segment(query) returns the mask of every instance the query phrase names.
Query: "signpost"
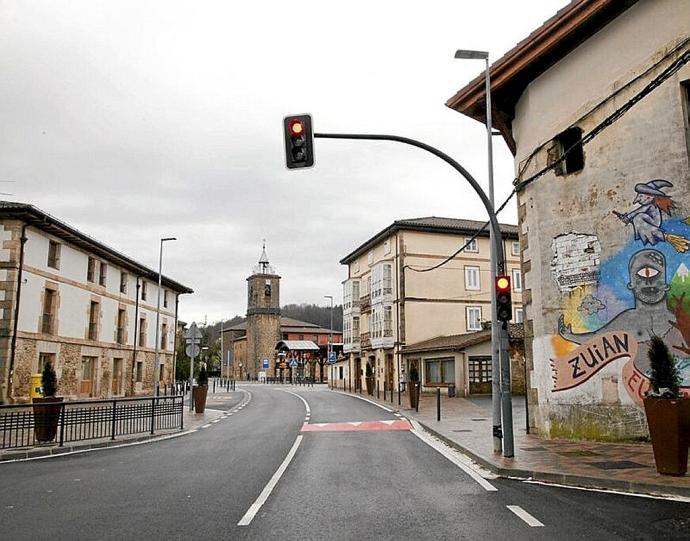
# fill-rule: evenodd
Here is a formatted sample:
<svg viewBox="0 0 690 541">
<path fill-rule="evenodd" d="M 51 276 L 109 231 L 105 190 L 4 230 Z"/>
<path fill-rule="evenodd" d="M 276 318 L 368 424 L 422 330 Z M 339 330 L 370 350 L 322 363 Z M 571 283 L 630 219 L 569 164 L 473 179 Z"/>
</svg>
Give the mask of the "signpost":
<svg viewBox="0 0 690 541">
<path fill-rule="evenodd" d="M 331 351 L 328 356 L 328 363 L 331 364 L 335 364 L 336 362 L 336 353 L 333 351 Z"/>
<path fill-rule="evenodd" d="M 185 341 L 186 345 L 185 352 L 191 359 L 190 364 L 189 387 L 190 391 L 189 410 L 193 412 L 193 381 L 194 361 L 196 357 L 200 352 L 200 346 L 202 335 L 195 322 L 193 322 L 188 331 L 185 332 Z"/>
</svg>

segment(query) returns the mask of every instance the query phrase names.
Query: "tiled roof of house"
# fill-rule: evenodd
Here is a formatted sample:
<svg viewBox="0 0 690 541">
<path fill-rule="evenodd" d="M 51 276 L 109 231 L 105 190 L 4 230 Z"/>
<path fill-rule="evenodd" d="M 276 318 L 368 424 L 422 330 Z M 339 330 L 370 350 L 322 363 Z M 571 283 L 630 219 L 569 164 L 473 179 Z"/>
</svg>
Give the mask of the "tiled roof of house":
<svg viewBox="0 0 690 541">
<path fill-rule="evenodd" d="M 457 351 L 465 349 L 472 346 L 486 342 L 491 340 L 491 329 L 469 333 L 436 337 L 403 347 L 403 352 L 409 353 L 450 350 Z M 524 324 L 509 324 L 508 328 L 509 340 L 520 341 L 524 340 Z"/>
<path fill-rule="evenodd" d="M 525 89 L 531 82 L 638 1 L 636 0 L 573 0 L 490 66 L 490 73 L 493 126 L 501 132 L 511 151 L 515 154 L 515 143 L 512 133 L 512 121 L 514 117 L 514 107 Z M 485 122 L 485 73 L 483 72 L 446 102 L 447 106 L 481 122 Z"/>
<path fill-rule="evenodd" d="M 34 227 L 81 248 L 86 251 L 116 264 L 140 276 L 154 281 L 158 281 L 158 271 L 151 269 L 67 224 L 36 207 L 29 204 L 16 202 L 0 201 L 0 219 L 6 218 L 20 220 Z M 163 275 L 162 284 L 174 291 L 181 293 L 193 293 L 192 289 Z"/>
<path fill-rule="evenodd" d="M 408 230 L 461 235 L 473 235 L 482 229 L 480 236 L 489 237 L 489 227 L 486 222 L 474 220 L 460 219 L 430 216 L 426 217 L 397 220 L 361 245 L 341 260 L 340 264 L 346 264 L 358 257 L 365 252 L 382 241 L 396 231 L 401 230 Z M 498 224 L 505 239 L 518 240 L 518 229 L 516 225 L 506 224 Z"/>
<path fill-rule="evenodd" d="M 299 320 L 292 318 L 281 316 L 280 320 L 281 332 L 302 332 L 306 334 L 311 333 L 319 334 L 328 333 L 341 334 L 342 331 L 323 328 L 313 323 Z M 223 329 L 223 332 L 234 331 L 246 331 L 247 327 L 247 321 L 245 320 L 235 325 Z"/>
</svg>

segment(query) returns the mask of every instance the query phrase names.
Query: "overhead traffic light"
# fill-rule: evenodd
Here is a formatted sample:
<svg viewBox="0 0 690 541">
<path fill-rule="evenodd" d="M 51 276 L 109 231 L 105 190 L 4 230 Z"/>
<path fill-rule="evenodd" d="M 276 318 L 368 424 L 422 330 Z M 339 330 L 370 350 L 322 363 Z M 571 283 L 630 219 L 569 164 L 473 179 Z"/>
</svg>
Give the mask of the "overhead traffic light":
<svg viewBox="0 0 690 541">
<path fill-rule="evenodd" d="M 509 276 L 505 275 L 498 275 L 495 280 L 496 303 L 497 309 L 497 321 L 507 322 L 512 319 L 511 281 Z"/>
<path fill-rule="evenodd" d="M 313 166 L 314 161 L 312 124 L 310 115 L 295 115 L 284 118 L 284 133 L 286 157 L 286 164 L 289 169 L 309 167 Z"/>
</svg>

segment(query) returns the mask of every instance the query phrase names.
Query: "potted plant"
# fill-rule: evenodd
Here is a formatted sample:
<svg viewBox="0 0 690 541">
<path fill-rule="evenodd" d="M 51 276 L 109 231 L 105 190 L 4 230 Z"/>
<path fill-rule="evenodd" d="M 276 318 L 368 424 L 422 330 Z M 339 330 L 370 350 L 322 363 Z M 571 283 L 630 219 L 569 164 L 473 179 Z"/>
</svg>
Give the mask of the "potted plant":
<svg viewBox="0 0 690 541">
<path fill-rule="evenodd" d="M 365 378 L 367 391 L 368 395 L 372 395 L 373 397 L 374 391 L 374 374 L 372 365 L 368 361 L 365 368 Z"/>
<path fill-rule="evenodd" d="M 33 398 L 34 431 L 36 441 L 41 443 L 53 441 L 56 438 L 58 422 L 62 405 L 63 397 L 56 397 L 57 385 L 57 379 L 56 374 L 50 362 L 46 362 L 43 369 L 41 380 L 43 397 L 37 397 Z"/>
<path fill-rule="evenodd" d="M 419 391 L 418 387 L 419 379 L 419 374 L 417 369 L 414 364 L 409 371 L 409 381 L 408 385 L 410 402 L 410 406 L 412 409 L 416 409 L 418 404 L 419 396 Z"/>
<path fill-rule="evenodd" d="M 204 413 L 205 409 L 208 387 L 208 377 L 205 365 L 202 365 L 197 378 L 197 384 L 193 388 L 193 393 L 195 409 L 195 413 Z"/>
<path fill-rule="evenodd" d="M 651 367 L 650 378 L 651 388 L 644 399 L 644 404 L 657 470 L 660 474 L 671 475 L 684 475 L 687 470 L 689 434 L 690 430 L 690 400 L 684 399 L 680 392 L 680 378 L 677 366 L 674 358 L 661 338 L 653 335 L 649 344 L 648 355 Z"/>
</svg>

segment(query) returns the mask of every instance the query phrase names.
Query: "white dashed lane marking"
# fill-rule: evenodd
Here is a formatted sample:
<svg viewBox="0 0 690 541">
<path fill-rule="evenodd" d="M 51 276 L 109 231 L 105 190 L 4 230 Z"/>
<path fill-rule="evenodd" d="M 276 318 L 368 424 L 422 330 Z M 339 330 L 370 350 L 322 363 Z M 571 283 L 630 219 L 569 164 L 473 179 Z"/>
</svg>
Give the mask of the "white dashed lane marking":
<svg viewBox="0 0 690 541">
<path fill-rule="evenodd" d="M 517 516 L 527 524 L 531 527 L 544 527 L 544 524 L 537 519 L 519 506 L 515 505 L 507 505 L 506 507 Z"/>
</svg>

